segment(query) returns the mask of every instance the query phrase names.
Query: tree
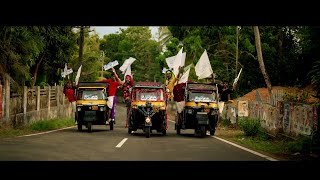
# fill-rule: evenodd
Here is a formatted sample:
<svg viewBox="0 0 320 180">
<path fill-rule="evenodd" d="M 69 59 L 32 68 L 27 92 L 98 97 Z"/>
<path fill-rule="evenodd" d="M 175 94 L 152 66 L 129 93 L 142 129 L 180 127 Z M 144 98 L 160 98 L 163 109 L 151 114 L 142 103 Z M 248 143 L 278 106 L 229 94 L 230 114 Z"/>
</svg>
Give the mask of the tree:
<svg viewBox="0 0 320 180">
<path fill-rule="evenodd" d="M 271 98 L 272 91 L 272 87 L 270 82 L 269 77 L 265 68 L 262 54 L 261 43 L 260 37 L 259 30 L 258 26 L 253 26 L 254 30 L 255 41 L 256 45 L 257 52 L 259 65 L 260 65 L 260 69 L 263 76 L 267 85 L 270 96 Z"/>
</svg>

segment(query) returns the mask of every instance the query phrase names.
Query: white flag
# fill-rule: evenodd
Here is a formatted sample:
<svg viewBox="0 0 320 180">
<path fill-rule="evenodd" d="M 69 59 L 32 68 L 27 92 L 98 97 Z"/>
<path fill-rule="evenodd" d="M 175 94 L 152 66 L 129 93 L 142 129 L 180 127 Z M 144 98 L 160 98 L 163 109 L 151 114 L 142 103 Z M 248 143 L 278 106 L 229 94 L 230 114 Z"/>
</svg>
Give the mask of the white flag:
<svg viewBox="0 0 320 180">
<path fill-rule="evenodd" d="M 126 76 L 126 75 L 130 75 L 132 78 L 131 68 L 131 64 L 126 70 L 124 74 L 124 80 Z"/>
<path fill-rule="evenodd" d="M 182 60 L 182 56 L 183 46 L 175 57 L 173 64 L 173 72 L 175 76 L 177 76 L 179 72 L 179 68 L 181 65 Z"/>
<path fill-rule="evenodd" d="M 233 85 L 234 88 L 239 79 L 240 75 L 242 71 L 242 68 L 241 68 L 238 75 L 235 79 Z"/>
<path fill-rule="evenodd" d="M 62 77 L 65 78 L 67 74 L 67 63 L 65 63 L 64 71 L 61 73 Z"/>
<path fill-rule="evenodd" d="M 173 68 L 174 64 L 174 61 L 176 57 L 177 56 L 173 56 L 166 58 L 166 62 L 168 66 L 168 67 L 173 69 L 174 67 Z M 179 66 L 184 66 L 185 64 L 186 52 L 185 52 L 183 53 L 182 54 L 181 65 Z"/>
<path fill-rule="evenodd" d="M 122 71 L 122 75 L 123 74 L 126 72 L 127 68 L 129 68 L 131 65 L 136 59 L 131 57 L 130 58 L 125 60 L 123 64 L 123 65 L 118 69 Z M 130 73 L 131 75 L 131 72 Z"/>
<path fill-rule="evenodd" d="M 207 56 L 207 51 L 205 50 L 197 63 L 195 67 L 195 71 L 197 76 L 198 76 L 198 79 L 201 79 L 209 77 L 209 76 L 214 73 L 213 72 L 209 59 L 208 54 Z"/>
<path fill-rule="evenodd" d="M 75 80 L 76 85 L 77 85 L 80 77 L 82 65 L 78 68 L 77 74 Z"/>
<path fill-rule="evenodd" d="M 113 67 L 119 64 L 117 60 L 110 62 L 107 64 L 103 66 L 105 71 L 112 68 Z"/>
<path fill-rule="evenodd" d="M 184 73 L 180 79 L 179 78 L 178 84 L 182 83 L 186 83 L 188 80 L 189 75 L 190 71 L 190 66 L 189 69 L 186 71 Z"/>
<path fill-rule="evenodd" d="M 72 73 L 73 73 L 73 71 L 71 67 L 69 70 L 68 68 L 65 72 L 65 69 L 62 73 L 61 71 L 61 76 L 63 77 L 67 77 L 65 76 L 68 75 Z"/>
</svg>

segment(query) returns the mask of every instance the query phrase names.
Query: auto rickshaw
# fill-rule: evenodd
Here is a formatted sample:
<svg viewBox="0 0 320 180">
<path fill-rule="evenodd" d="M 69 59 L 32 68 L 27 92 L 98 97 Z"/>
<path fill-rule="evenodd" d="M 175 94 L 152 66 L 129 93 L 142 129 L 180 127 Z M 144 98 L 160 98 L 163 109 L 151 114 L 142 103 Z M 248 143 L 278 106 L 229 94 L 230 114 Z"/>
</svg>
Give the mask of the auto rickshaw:
<svg viewBox="0 0 320 180">
<path fill-rule="evenodd" d="M 166 97 L 165 85 L 157 82 L 138 82 L 132 87 L 131 100 L 131 105 L 130 110 L 128 115 L 127 126 L 129 135 L 133 131 L 137 131 L 138 129 L 142 129 L 148 139 L 152 130 L 156 130 L 158 133 L 162 133 L 162 135 L 166 135 L 167 125 Z"/>
<path fill-rule="evenodd" d="M 213 84 L 190 82 L 191 83 L 186 83 L 185 88 L 185 106 L 182 112 L 181 119 L 177 114 L 176 116 L 177 120 L 175 125 L 176 133 L 181 135 L 181 129 L 185 130 L 186 129 L 195 129 L 195 136 L 205 137 L 207 131 L 210 131 L 210 135 L 214 135 L 217 125 L 219 112 L 218 105 L 217 91 L 217 87 Z"/>
<path fill-rule="evenodd" d="M 107 105 L 107 96 L 109 83 L 103 82 L 79 82 L 77 86 L 76 93 L 76 113 L 75 118 L 77 122 L 78 130 L 81 131 L 84 124 L 90 133 L 92 130 L 92 125 L 106 125 L 107 115 L 109 108 Z M 109 121 L 110 130 L 113 130 L 113 121 Z"/>
</svg>

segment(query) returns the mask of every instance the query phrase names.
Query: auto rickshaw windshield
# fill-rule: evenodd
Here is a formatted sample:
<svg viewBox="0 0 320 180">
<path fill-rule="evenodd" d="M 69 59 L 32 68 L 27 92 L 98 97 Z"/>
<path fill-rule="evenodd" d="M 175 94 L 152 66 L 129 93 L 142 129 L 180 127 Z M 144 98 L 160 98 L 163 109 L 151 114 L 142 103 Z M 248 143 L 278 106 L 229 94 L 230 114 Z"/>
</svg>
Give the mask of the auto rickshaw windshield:
<svg viewBox="0 0 320 180">
<path fill-rule="evenodd" d="M 216 102 L 216 93 L 213 91 L 189 91 L 188 97 L 189 101 L 198 102 Z"/>
<path fill-rule="evenodd" d="M 163 101 L 164 99 L 164 97 L 162 89 L 143 89 L 145 90 L 136 91 L 135 97 L 136 95 L 136 100 L 141 101 Z"/>
<path fill-rule="evenodd" d="M 106 100 L 107 98 L 106 93 L 103 92 L 103 90 L 80 90 L 78 93 L 78 100 Z"/>
</svg>

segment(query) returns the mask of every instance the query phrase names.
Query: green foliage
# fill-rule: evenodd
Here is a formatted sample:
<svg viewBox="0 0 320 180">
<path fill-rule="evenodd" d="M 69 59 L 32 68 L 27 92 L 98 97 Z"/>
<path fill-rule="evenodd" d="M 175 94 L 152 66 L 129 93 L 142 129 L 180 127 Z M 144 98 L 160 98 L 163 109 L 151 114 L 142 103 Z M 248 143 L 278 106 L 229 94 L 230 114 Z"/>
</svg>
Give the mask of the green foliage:
<svg viewBox="0 0 320 180">
<path fill-rule="evenodd" d="M 229 119 L 225 118 L 221 118 L 220 126 L 221 125 L 223 127 L 229 127 L 231 125 L 231 121 Z"/>
<path fill-rule="evenodd" d="M 47 120 L 37 121 L 29 125 L 22 127 L 13 128 L 7 127 L 1 127 L 0 125 L 0 137 L 13 137 L 18 136 L 35 133 L 45 131 L 57 129 L 67 127 L 74 126 L 74 119 L 72 118 L 67 118 L 63 119 L 55 119 Z"/>
<path fill-rule="evenodd" d="M 285 92 L 285 94 L 283 96 L 283 100 L 285 101 L 296 102 L 303 103 L 307 103 L 307 101 L 306 101 L 309 95 L 308 92 L 304 91 L 301 93 L 291 93 Z"/>
<path fill-rule="evenodd" d="M 52 130 L 61 128 L 71 126 L 75 125 L 74 124 L 74 119 L 69 119 L 69 118 L 67 119 L 57 119 L 47 120 L 37 121 L 29 125 L 28 129 L 35 131 L 41 131 Z"/>
<path fill-rule="evenodd" d="M 246 117 L 242 118 L 239 118 L 238 124 L 241 130 L 244 131 L 244 132 L 246 136 L 256 136 L 259 132 L 261 126 L 260 121 L 259 119 L 255 119 Z"/>
<path fill-rule="evenodd" d="M 289 141 L 285 151 L 292 152 L 292 153 L 294 152 L 309 153 L 311 149 L 312 143 L 311 138 L 306 136 L 300 136 L 299 135 L 298 140 L 293 141 Z"/>
</svg>

